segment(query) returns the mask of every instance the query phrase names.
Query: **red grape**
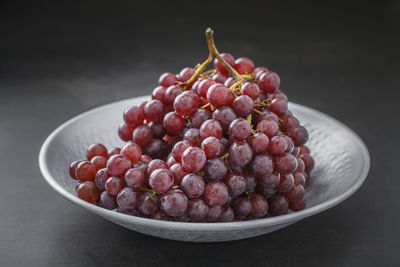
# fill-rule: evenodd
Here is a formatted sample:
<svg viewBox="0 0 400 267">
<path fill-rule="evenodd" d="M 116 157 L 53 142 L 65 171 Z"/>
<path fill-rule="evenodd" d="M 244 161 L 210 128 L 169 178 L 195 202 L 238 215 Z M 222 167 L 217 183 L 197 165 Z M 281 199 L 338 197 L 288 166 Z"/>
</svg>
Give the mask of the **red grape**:
<svg viewBox="0 0 400 267">
<path fill-rule="evenodd" d="M 182 165 L 187 171 L 192 172 L 197 172 L 201 170 L 202 170 L 205 165 L 206 161 L 206 155 L 202 149 L 197 147 L 188 147 L 184 152 L 181 159 L 182 161 Z"/>
<path fill-rule="evenodd" d="M 262 74 L 259 79 L 259 84 L 260 88 L 266 92 L 271 93 L 273 93 L 279 88 L 280 84 L 280 77 L 274 72 L 267 72 L 263 74 Z"/>
<path fill-rule="evenodd" d="M 211 136 L 204 139 L 201 145 L 201 147 L 204 151 L 208 159 L 209 158 L 210 159 L 215 157 L 220 156 L 223 151 L 223 147 L 220 141 L 215 137 Z"/>
<path fill-rule="evenodd" d="M 276 194 L 270 198 L 268 202 L 269 204 L 269 214 L 272 216 L 276 216 L 286 214 L 289 206 L 289 203 L 286 197 L 281 194 Z"/>
<path fill-rule="evenodd" d="M 269 175 L 273 172 L 274 169 L 273 162 L 270 156 L 263 154 L 265 155 L 256 155 L 251 163 L 251 168 L 252 172 L 256 177 L 260 177 L 264 176 Z"/>
<path fill-rule="evenodd" d="M 223 130 L 221 124 L 217 121 L 212 119 L 208 119 L 210 120 L 207 120 L 201 125 L 200 130 L 200 135 L 202 139 L 204 139 L 208 137 L 213 136 L 217 138 L 221 138 L 222 136 Z"/>
<path fill-rule="evenodd" d="M 122 209 L 127 209 L 125 210 L 132 209 L 136 209 L 138 205 L 138 200 L 139 194 L 131 188 L 129 187 L 125 187 L 118 193 L 117 198 L 116 196 L 118 206 Z"/>
<path fill-rule="evenodd" d="M 187 213 L 191 221 L 201 221 L 205 218 L 209 211 L 209 207 L 208 206 L 204 201 L 204 200 L 200 198 L 198 199 L 193 199 L 189 200 L 187 209 Z"/>
<path fill-rule="evenodd" d="M 154 99 L 152 100 L 147 102 L 147 103 L 144 108 L 144 114 L 146 117 L 147 118 L 154 122 L 161 122 L 164 116 L 164 105 L 161 101 Z"/>
<path fill-rule="evenodd" d="M 227 186 L 231 195 L 235 197 L 236 196 L 238 196 L 244 192 L 246 188 L 246 182 L 245 178 L 242 175 L 231 173 L 225 178 L 224 182 Z"/>
<path fill-rule="evenodd" d="M 278 125 L 275 121 L 269 120 L 262 120 L 258 122 L 257 127 L 261 132 L 265 134 L 270 138 L 278 134 L 279 130 L 279 126 Z"/>
<path fill-rule="evenodd" d="M 220 55 L 223 60 L 227 63 L 232 66 L 235 66 L 235 59 L 231 54 L 227 53 L 221 53 Z M 229 74 L 229 70 L 224 67 L 218 60 L 219 59 L 214 59 L 214 65 L 217 70 L 222 74 L 227 75 Z"/>
<path fill-rule="evenodd" d="M 229 126 L 233 120 L 234 120 L 238 117 L 237 116 L 234 111 L 233 108 L 225 106 L 224 106 L 215 110 L 212 115 L 213 119 L 219 122 L 224 130 L 228 130 Z"/>
<path fill-rule="evenodd" d="M 242 118 L 238 118 L 231 122 L 230 126 L 229 127 L 229 133 L 231 138 L 235 141 L 241 141 L 245 140 L 250 136 L 251 132 L 251 127 L 248 121 Z"/>
<path fill-rule="evenodd" d="M 179 185 L 180 185 L 182 180 L 185 176 L 189 174 L 182 166 L 180 163 L 175 163 L 177 164 L 173 164 L 169 169 L 173 175 L 174 179 L 174 184 Z"/>
<path fill-rule="evenodd" d="M 185 140 L 191 143 L 196 146 L 200 146 L 202 141 L 202 138 L 201 138 L 199 129 L 193 128 L 185 132 L 184 137 L 183 135 L 183 140 Z"/>
<path fill-rule="evenodd" d="M 305 144 L 308 140 L 308 133 L 306 129 L 302 126 L 295 126 L 287 128 L 287 134 L 293 141 L 295 146 L 301 146 Z"/>
<path fill-rule="evenodd" d="M 165 100 L 167 103 L 168 104 L 172 105 L 174 102 L 177 96 L 181 94 L 183 91 L 181 87 L 177 85 L 173 85 L 169 87 L 168 87 L 165 94 Z"/>
<path fill-rule="evenodd" d="M 272 172 L 272 173 L 258 177 L 258 182 L 261 186 L 269 188 L 275 188 L 279 185 L 280 179 L 280 174 L 276 172 Z"/>
<path fill-rule="evenodd" d="M 248 164 L 251 160 L 253 156 L 253 152 L 249 144 L 248 143 L 240 142 L 235 142 L 230 146 L 229 151 L 229 159 L 231 163 L 239 167 L 243 167 Z"/>
<path fill-rule="evenodd" d="M 211 181 L 205 186 L 204 195 L 203 194 L 204 199 L 208 205 L 213 206 L 220 206 L 224 204 L 228 199 L 229 195 L 227 186 L 223 183 L 218 181 Z"/>
<path fill-rule="evenodd" d="M 92 158 L 91 161 L 95 167 L 96 171 L 100 170 L 101 169 L 106 167 L 107 162 L 107 158 L 106 158 L 102 156 L 96 156 Z"/>
<path fill-rule="evenodd" d="M 208 111 L 204 109 L 199 109 L 193 114 L 191 122 L 192 127 L 196 128 L 200 128 L 203 123 L 204 122 L 209 119 L 211 119 L 211 113 Z"/>
<path fill-rule="evenodd" d="M 94 181 L 97 187 L 101 190 L 105 190 L 105 184 L 107 180 L 110 176 L 109 176 L 106 168 L 104 168 L 99 170 L 98 170 L 95 176 L 95 180 Z"/>
<path fill-rule="evenodd" d="M 188 199 L 185 195 L 181 190 L 172 190 L 167 192 L 162 196 L 161 201 L 161 208 L 164 212 L 170 216 L 180 216 L 184 214 L 186 212 L 188 204 Z"/>
<path fill-rule="evenodd" d="M 197 198 L 201 196 L 203 194 L 205 186 L 205 183 L 203 178 L 196 174 L 193 173 L 186 175 L 181 182 L 181 188 L 188 198 Z"/>
<path fill-rule="evenodd" d="M 286 100 L 282 99 L 273 99 L 270 104 L 270 110 L 274 113 L 278 115 L 282 115 L 286 113 L 288 110 L 288 104 Z"/>
<path fill-rule="evenodd" d="M 123 116 L 125 123 L 130 127 L 136 127 L 142 123 L 144 119 L 144 115 L 139 107 L 135 106 L 131 106 L 124 111 Z"/>
<path fill-rule="evenodd" d="M 238 217 L 243 218 L 247 217 L 247 216 L 252 210 L 252 204 L 250 200 L 246 197 L 240 197 L 234 201 L 234 203 L 233 207 L 235 212 Z"/>
<path fill-rule="evenodd" d="M 198 87 L 198 94 L 202 97 L 206 98 L 209 87 L 216 83 L 214 80 L 210 79 L 206 79 L 201 82 L 200 83 Z"/>
<path fill-rule="evenodd" d="M 122 179 L 118 177 L 109 177 L 106 182 L 105 185 L 105 189 L 110 195 L 115 196 L 118 194 L 123 187 L 124 185 L 124 183 Z"/>
<path fill-rule="evenodd" d="M 168 87 L 175 84 L 178 80 L 176 76 L 174 74 L 170 73 L 165 73 L 161 75 L 158 82 L 160 86 Z"/>
<path fill-rule="evenodd" d="M 108 158 L 108 153 L 107 148 L 103 145 L 99 143 L 95 144 L 93 144 L 88 147 L 87 152 L 87 159 L 90 161 L 93 157 L 97 156 L 101 156 L 107 158 Z"/>
<path fill-rule="evenodd" d="M 109 150 L 108 151 L 108 155 L 110 156 L 120 154 L 121 150 L 121 148 L 117 147 L 114 148 Z"/>
<path fill-rule="evenodd" d="M 218 219 L 219 222 L 229 222 L 233 221 L 234 217 L 234 212 L 232 208 L 228 205 L 223 205 L 221 208 L 221 214 L 219 218 Z"/>
<path fill-rule="evenodd" d="M 134 127 L 130 127 L 124 122 L 120 124 L 118 130 L 118 134 L 121 139 L 126 142 L 131 140 L 132 138 L 132 132 L 133 134 Z"/>
<path fill-rule="evenodd" d="M 132 168 L 127 171 L 124 178 L 127 185 L 128 186 L 132 188 L 137 188 L 141 187 L 145 184 L 146 180 L 146 177 L 144 171 L 138 168 Z"/>
<path fill-rule="evenodd" d="M 142 125 L 138 127 L 133 131 L 133 142 L 143 147 L 144 147 L 151 143 L 153 136 L 153 132 L 151 128 L 149 126 L 145 125 Z"/>
<path fill-rule="evenodd" d="M 263 133 L 256 133 L 255 135 L 251 136 L 249 142 L 254 152 L 254 153 L 258 154 L 265 153 L 267 150 L 270 142 L 268 136 Z"/>
<path fill-rule="evenodd" d="M 300 156 L 304 163 L 305 167 L 305 172 L 308 174 L 310 174 L 311 171 L 314 167 L 315 163 L 313 158 L 308 154 L 304 154 Z"/>
<path fill-rule="evenodd" d="M 139 193 L 138 204 L 138 210 L 142 213 L 146 215 L 150 215 L 157 211 L 160 205 L 160 201 L 158 197 L 156 196 L 152 196 L 152 194 L 148 192 L 144 192 L 140 194 Z"/>
<path fill-rule="evenodd" d="M 225 106 L 229 106 L 233 103 L 232 94 L 228 88 L 220 84 L 214 84 L 208 89 L 207 96 L 207 100 L 214 106 L 218 108 L 218 107 Z"/>
<path fill-rule="evenodd" d="M 228 169 L 224 161 L 219 158 L 214 158 L 209 160 L 208 159 L 204 169 L 206 176 L 209 180 L 220 180 L 224 179 L 228 172 Z"/>
<path fill-rule="evenodd" d="M 197 110 L 200 104 L 200 100 L 198 95 L 192 91 L 186 91 L 176 97 L 173 106 L 176 112 L 182 116 L 190 116 L 194 114 Z"/>
<path fill-rule="evenodd" d="M 77 188 L 77 196 L 82 199 L 88 202 L 92 203 L 96 203 L 98 200 L 100 196 L 100 191 L 92 181 L 86 181 L 84 182 L 79 184 Z"/>
<path fill-rule="evenodd" d="M 94 181 L 96 173 L 96 169 L 93 163 L 92 163 L 88 161 L 81 161 L 77 166 L 75 170 L 75 177 L 81 182 L 90 181 Z"/>
<path fill-rule="evenodd" d="M 249 74 L 253 72 L 254 68 L 254 63 L 249 58 L 245 57 L 241 57 L 241 58 L 236 59 L 235 63 L 235 67 L 234 67 L 239 74 Z"/>
<path fill-rule="evenodd" d="M 81 161 L 76 161 L 72 162 L 69 168 L 69 171 L 70 177 L 76 180 L 77 180 L 75 173 L 77 167 Z"/>
<path fill-rule="evenodd" d="M 103 191 L 100 196 L 99 203 L 100 206 L 109 210 L 113 210 L 114 209 L 118 206 L 117 203 L 115 196 L 112 196 L 105 191 Z"/>
<path fill-rule="evenodd" d="M 153 171 L 159 169 L 168 169 L 168 165 L 162 160 L 158 159 L 154 159 L 148 164 L 147 171 L 147 175 L 150 176 Z"/>
<path fill-rule="evenodd" d="M 216 222 L 220 216 L 222 212 L 222 210 L 221 206 L 210 206 L 207 215 L 205 216 L 205 220 L 209 222 Z"/>
<path fill-rule="evenodd" d="M 163 86 L 159 86 L 155 88 L 152 93 L 152 99 L 156 99 L 162 102 L 167 105 L 168 103 L 165 98 L 165 96 L 167 88 Z"/>
<path fill-rule="evenodd" d="M 181 81 L 184 82 L 188 81 L 194 74 L 194 70 L 191 68 L 187 67 L 183 69 L 182 69 L 180 73 L 179 73 L 177 78 Z"/>
<path fill-rule="evenodd" d="M 282 174 L 289 174 L 293 173 L 296 169 L 298 164 L 297 161 L 296 157 L 291 154 L 287 153 L 284 153 L 276 157 L 276 170 Z"/>
<path fill-rule="evenodd" d="M 286 192 L 290 190 L 294 185 L 294 179 L 292 174 L 288 174 L 286 175 L 282 175 L 280 176 L 280 180 L 279 184 L 277 188 L 279 192 Z"/>
<path fill-rule="evenodd" d="M 252 218 L 258 218 L 262 217 L 267 213 L 268 209 L 268 203 L 264 197 L 262 195 L 258 194 L 253 194 L 250 196 L 250 200 L 252 205 L 252 209 L 249 215 Z"/>
<path fill-rule="evenodd" d="M 157 169 L 152 172 L 149 177 L 149 184 L 151 188 L 155 191 L 159 193 L 163 193 L 167 191 L 174 183 L 174 178 L 172 174 L 169 170 L 165 169 Z"/>
<path fill-rule="evenodd" d="M 251 82 L 247 82 L 242 86 L 241 91 L 243 95 L 247 95 L 248 96 L 254 101 L 258 98 L 260 94 L 260 90 L 259 86 L 255 83 Z"/>
<path fill-rule="evenodd" d="M 184 140 L 182 141 L 178 141 L 180 142 L 176 143 L 172 150 L 172 155 L 177 162 L 181 162 L 181 158 L 184 151 L 188 148 L 192 146 L 194 146 L 189 142 Z"/>
<path fill-rule="evenodd" d="M 279 155 L 285 152 L 286 152 L 287 148 L 288 148 L 288 144 L 284 136 L 275 136 L 271 138 L 269 145 L 268 150 L 271 155 Z"/>
<path fill-rule="evenodd" d="M 175 134 L 180 133 L 183 129 L 185 125 L 185 121 L 184 121 L 183 117 L 178 114 L 174 112 L 170 112 L 165 115 L 163 123 L 165 129 L 166 129 L 168 133 Z"/>
</svg>

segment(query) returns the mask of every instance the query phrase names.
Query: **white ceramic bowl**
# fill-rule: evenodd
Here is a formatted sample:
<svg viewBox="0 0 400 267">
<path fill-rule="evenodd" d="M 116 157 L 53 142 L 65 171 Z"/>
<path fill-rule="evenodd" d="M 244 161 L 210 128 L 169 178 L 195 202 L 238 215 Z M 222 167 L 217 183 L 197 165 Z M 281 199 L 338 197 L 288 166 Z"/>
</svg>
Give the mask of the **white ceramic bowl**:
<svg viewBox="0 0 400 267">
<path fill-rule="evenodd" d="M 237 240 L 261 235 L 287 226 L 307 217 L 323 211 L 343 201 L 356 191 L 363 183 L 368 173 L 370 160 L 368 150 L 360 138 L 350 129 L 336 120 L 318 111 L 296 104 L 290 103 L 290 108 L 309 131 L 310 138 L 308 144 L 317 164 L 306 187 L 306 209 L 281 216 L 241 222 L 217 223 L 189 223 L 162 221 L 137 217 L 111 211 L 86 202 L 76 197 L 75 190 L 76 182 L 69 177 L 68 168 L 72 161 L 84 158 L 86 149 L 91 143 L 100 142 L 110 147 L 123 145 L 117 134 L 118 125 L 122 122 L 122 114 L 124 109 L 133 104 L 139 104 L 150 97 L 144 96 L 113 103 L 96 108 L 73 118 L 60 126 L 47 138 L 41 149 L 39 157 L 39 165 L 45 180 L 59 193 L 65 198 L 82 207 L 122 226 L 142 233 L 168 239 L 197 242 L 208 242 Z"/>
</svg>

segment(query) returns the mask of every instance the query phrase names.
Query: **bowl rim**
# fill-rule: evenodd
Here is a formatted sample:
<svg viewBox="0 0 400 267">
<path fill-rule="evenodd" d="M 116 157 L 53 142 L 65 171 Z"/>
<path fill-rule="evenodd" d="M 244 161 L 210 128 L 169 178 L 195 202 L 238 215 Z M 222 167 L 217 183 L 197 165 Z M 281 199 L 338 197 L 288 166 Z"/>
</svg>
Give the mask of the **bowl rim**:
<svg viewBox="0 0 400 267">
<path fill-rule="evenodd" d="M 290 106 L 306 110 L 313 112 L 322 117 L 333 121 L 338 124 L 351 134 L 354 138 L 360 151 L 364 165 L 360 175 L 354 184 L 341 194 L 329 200 L 303 210 L 274 217 L 270 217 L 253 220 L 234 222 L 226 222 L 222 223 L 210 222 L 205 223 L 193 222 L 187 222 L 165 221 L 129 215 L 109 210 L 87 202 L 79 198 L 65 189 L 54 179 L 49 170 L 46 160 L 46 156 L 50 146 L 55 137 L 67 127 L 84 117 L 108 108 L 112 106 L 117 106 L 135 101 L 148 100 L 150 96 L 140 96 L 114 102 L 97 107 L 84 112 L 77 115 L 58 126 L 46 139 L 42 145 L 38 156 L 40 170 L 45 180 L 55 191 L 68 200 L 88 210 L 94 211 L 98 215 L 109 218 L 115 217 L 122 221 L 149 227 L 153 227 L 169 229 L 182 229 L 196 231 L 210 230 L 227 231 L 240 228 L 242 229 L 258 227 L 263 227 L 279 225 L 294 222 L 326 210 L 344 201 L 360 188 L 366 179 L 370 168 L 370 156 L 367 148 L 365 144 L 355 132 L 341 122 L 330 116 L 312 108 L 290 102 Z"/>
</svg>

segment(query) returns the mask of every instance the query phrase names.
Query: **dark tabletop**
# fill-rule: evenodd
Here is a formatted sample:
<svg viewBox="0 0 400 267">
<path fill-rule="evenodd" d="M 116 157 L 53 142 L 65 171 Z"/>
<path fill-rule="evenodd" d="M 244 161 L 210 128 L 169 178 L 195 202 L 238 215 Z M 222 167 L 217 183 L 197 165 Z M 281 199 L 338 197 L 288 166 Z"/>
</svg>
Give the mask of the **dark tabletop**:
<svg viewBox="0 0 400 267">
<path fill-rule="evenodd" d="M 208 3 L 203 1 L 169 1 L 162 4 L 150 1 L 52 1 L 0 2 L 0 172 L 0 266 L 74 266 L 126 265 L 151 266 L 239 265 L 246 266 L 278 265 L 283 266 L 400 266 L 399 138 L 400 134 L 398 103 L 400 96 L 399 54 L 400 42 L 400 1 L 333 1 L 329 5 L 323 2 L 285 1 L 256 2 L 252 1 Z M 289 227 L 263 236 L 235 242 L 200 244 L 177 242 L 150 237 L 125 229 L 80 208 L 62 198 L 46 184 L 39 171 L 37 160 L 41 144 L 52 130 L 68 119 L 82 112 L 106 103 L 147 94 L 153 89 L 160 74 L 167 71 L 174 72 L 204 60 L 208 55 L 203 32 L 208 25 L 214 27 L 216 43 L 220 51 L 228 51 L 237 56 L 249 56 L 258 65 L 264 65 L 279 73 L 282 87 L 291 100 L 322 111 L 344 122 L 362 137 L 371 152 L 371 169 L 365 184 L 351 198 L 329 210 L 301 221 Z"/>
</svg>

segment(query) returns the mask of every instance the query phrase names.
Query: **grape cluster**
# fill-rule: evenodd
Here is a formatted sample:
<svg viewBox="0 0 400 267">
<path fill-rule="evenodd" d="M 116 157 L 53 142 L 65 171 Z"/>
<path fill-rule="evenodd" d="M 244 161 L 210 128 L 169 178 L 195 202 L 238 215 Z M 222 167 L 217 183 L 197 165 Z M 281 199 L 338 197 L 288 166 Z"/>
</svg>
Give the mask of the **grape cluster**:
<svg viewBox="0 0 400 267">
<path fill-rule="evenodd" d="M 207 35 L 211 55 L 204 63 L 193 68 L 184 68 L 179 74 L 165 73 L 159 78 L 158 85 L 152 92 L 152 99 L 137 106 L 128 107 L 123 114 L 123 121 L 118 130 L 119 137 L 127 143 L 122 147 L 109 150 L 102 144 L 91 144 L 87 150 L 87 160 L 73 162 L 70 166 L 70 176 L 79 181 L 76 191 L 79 198 L 117 212 L 154 219 L 190 222 L 225 222 L 255 219 L 267 216 L 276 216 L 303 209 L 305 205 L 305 185 L 314 166 L 314 161 L 307 146 L 308 133 L 288 108 L 288 99 L 280 89 L 280 79 L 278 75 L 264 67 L 255 67 L 253 61 L 245 57 L 235 59 L 231 54 L 218 52 L 214 46 L 212 36 Z M 204 71 L 213 59 L 215 69 Z"/>
</svg>

